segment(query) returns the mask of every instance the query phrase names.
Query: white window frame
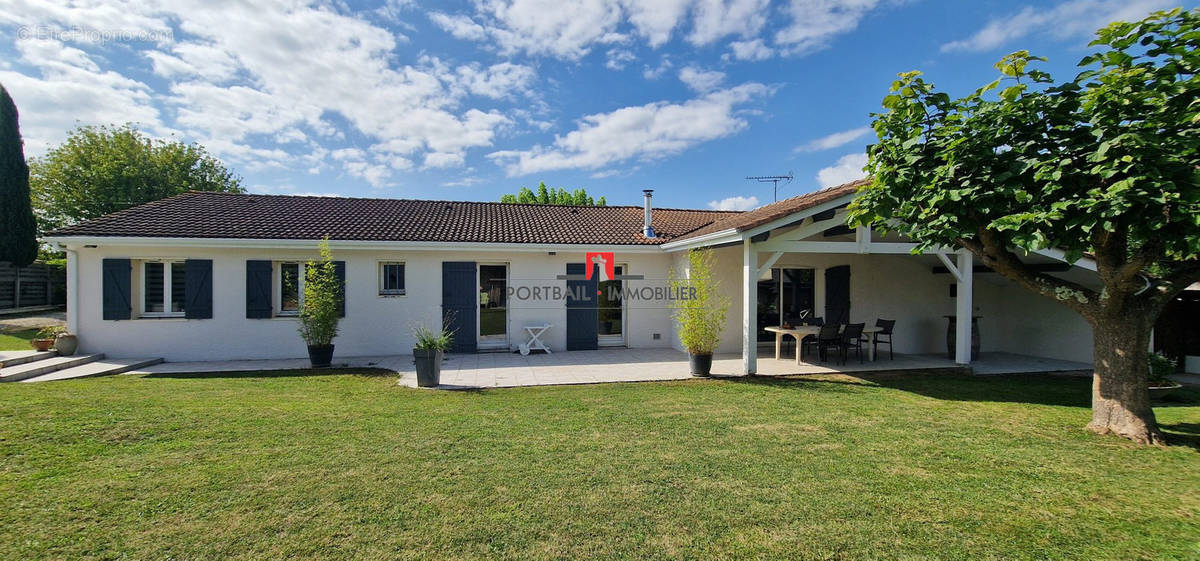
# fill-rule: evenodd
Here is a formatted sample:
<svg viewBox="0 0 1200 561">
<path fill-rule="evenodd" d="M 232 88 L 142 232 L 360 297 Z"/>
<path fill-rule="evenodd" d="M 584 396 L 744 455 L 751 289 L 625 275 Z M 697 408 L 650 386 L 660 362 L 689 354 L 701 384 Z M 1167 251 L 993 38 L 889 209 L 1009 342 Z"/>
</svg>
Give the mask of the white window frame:
<svg viewBox="0 0 1200 561">
<path fill-rule="evenodd" d="M 141 312 L 138 317 L 147 318 L 185 318 L 186 311 L 172 312 L 173 302 L 171 267 L 175 264 L 183 264 L 186 260 L 174 258 L 156 258 L 139 260 L 139 267 L 140 277 L 139 282 L 138 305 Z M 152 263 L 163 264 L 163 312 L 149 312 L 145 310 L 146 279 L 146 265 Z"/>
<path fill-rule="evenodd" d="M 402 261 L 379 261 L 377 266 L 378 274 L 378 296 L 383 297 L 400 297 L 407 296 L 407 271 L 406 262 Z M 385 289 L 385 281 L 386 277 L 385 272 L 387 265 L 398 265 L 404 267 L 405 271 L 404 280 L 404 287 L 398 290 L 394 289 L 391 290 Z"/>
<path fill-rule="evenodd" d="M 302 261 L 279 261 L 275 263 L 273 277 L 273 293 L 275 316 L 280 317 L 297 317 L 304 304 L 305 273 L 306 263 Z M 282 305 L 283 296 L 282 275 L 282 266 L 291 264 L 297 265 L 298 275 L 297 300 L 297 310 L 283 310 Z"/>
</svg>

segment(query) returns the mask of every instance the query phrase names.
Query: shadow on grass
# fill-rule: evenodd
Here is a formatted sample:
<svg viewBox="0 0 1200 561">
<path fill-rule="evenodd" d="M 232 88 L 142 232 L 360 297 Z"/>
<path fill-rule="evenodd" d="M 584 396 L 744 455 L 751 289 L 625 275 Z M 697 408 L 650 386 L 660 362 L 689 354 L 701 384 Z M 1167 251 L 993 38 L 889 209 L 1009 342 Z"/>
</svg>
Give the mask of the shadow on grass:
<svg viewBox="0 0 1200 561">
<path fill-rule="evenodd" d="M 980 376 L 927 372 L 908 372 L 904 373 L 864 373 L 810 376 L 776 377 L 755 376 L 741 379 L 744 383 L 758 384 L 783 387 L 816 384 L 867 386 L 886 387 L 942 400 L 992 402 L 1004 402 L 1087 408 L 1091 406 L 1090 380 L 1041 374 L 999 375 Z"/>
<path fill-rule="evenodd" d="M 368 368 L 357 367 L 353 368 L 333 368 L 311 369 L 237 371 L 209 372 L 175 372 L 151 373 L 141 377 L 146 378 L 183 379 L 215 379 L 226 378 L 230 379 L 249 378 L 313 377 L 318 376 L 352 375 L 360 377 L 373 378 L 392 377 L 399 376 L 395 371 L 379 368 Z"/>
</svg>

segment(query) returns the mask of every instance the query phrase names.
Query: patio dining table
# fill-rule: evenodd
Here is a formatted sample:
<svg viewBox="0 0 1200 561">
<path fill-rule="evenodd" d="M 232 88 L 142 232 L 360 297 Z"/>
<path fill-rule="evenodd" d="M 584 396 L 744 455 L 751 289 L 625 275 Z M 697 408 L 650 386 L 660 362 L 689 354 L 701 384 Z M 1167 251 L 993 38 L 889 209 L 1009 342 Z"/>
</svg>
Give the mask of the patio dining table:
<svg viewBox="0 0 1200 561">
<path fill-rule="evenodd" d="M 781 344 L 785 335 L 791 335 L 796 340 L 796 363 L 801 364 L 802 339 L 807 336 L 817 336 L 822 326 L 810 325 L 802 325 L 789 328 L 785 328 L 781 326 L 768 326 L 764 330 L 775 333 L 775 359 L 779 360 L 781 356 Z M 875 325 L 863 328 L 863 334 L 868 336 L 867 349 L 867 357 L 869 361 L 875 362 L 875 336 L 884 329 Z M 844 324 L 838 328 L 844 330 Z"/>
</svg>

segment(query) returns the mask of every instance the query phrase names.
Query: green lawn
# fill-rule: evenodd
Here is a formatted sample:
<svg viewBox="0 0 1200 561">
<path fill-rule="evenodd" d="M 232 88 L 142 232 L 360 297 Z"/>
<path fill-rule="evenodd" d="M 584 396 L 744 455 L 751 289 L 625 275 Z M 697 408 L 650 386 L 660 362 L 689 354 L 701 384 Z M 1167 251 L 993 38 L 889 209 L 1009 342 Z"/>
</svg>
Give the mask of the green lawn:
<svg viewBox="0 0 1200 561">
<path fill-rule="evenodd" d="M 24 330 L 16 331 L 5 333 L 0 333 L 0 351 L 17 350 L 32 350 L 30 340 L 34 338 L 39 329 L 28 329 Z"/>
<path fill-rule="evenodd" d="M 0 387 L 0 559 L 70 558 L 197 559 L 332 558 L 336 559 L 447 558 L 496 559 L 580 558 L 1061 559 L 1198 559 L 1200 548 L 1200 394 L 1192 392 L 1156 411 L 1176 446 L 1150 449 L 1087 433 L 1089 380 L 1059 378 L 922 376 L 889 377 L 865 385 L 844 380 L 698 381 L 454 392 L 400 388 L 391 376 L 367 371 L 309 376 L 118 377 Z"/>
</svg>

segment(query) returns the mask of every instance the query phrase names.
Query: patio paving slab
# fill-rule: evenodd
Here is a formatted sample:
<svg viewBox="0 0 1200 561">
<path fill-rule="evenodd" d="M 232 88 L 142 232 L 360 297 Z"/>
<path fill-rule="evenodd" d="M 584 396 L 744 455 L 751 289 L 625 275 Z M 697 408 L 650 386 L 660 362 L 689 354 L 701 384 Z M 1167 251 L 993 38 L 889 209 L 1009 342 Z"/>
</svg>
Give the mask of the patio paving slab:
<svg viewBox="0 0 1200 561">
<path fill-rule="evenodd" d="M 686 353 L 670 348 L 642 349 L 614 348 L 589 351 L 575 351 L 523 356 L 512 353 L 447 354 L 443 365 L 440 389 L 465 389 L 679 380 L 691 379 Z M 758 361 L 758 376 L 780 376 L 910 370 L 960 372 L 963 368 L 941 355 L 896 355 L 894 360 L 882 355 L 876 362 L 862 361 L 852 358 L 843 365 L 837 362 L 796 364 L 794 356 L 774 360 L 773 355 L 761 356 Z M 129 374 L 166 374 L 284 370 L 300 370 L 309 368 L 308 358 L 292 359 L 203 362 L 168 362 L 136 370 Z M 1091 365 L 1002 353 L 984 353 L 974 365 L 977 373 L 992 374 L 1089 370 Z M 340 368 L 379 368 L 398 373 L 400 385 L 416 387 L 415 367 L 411 355 L 335 357 L 334 366 Z M 715 377 L 741 377 L 743 364 L 740 354 L 719 354 L 714 356 L 712 372 Z"/>
</svg>

